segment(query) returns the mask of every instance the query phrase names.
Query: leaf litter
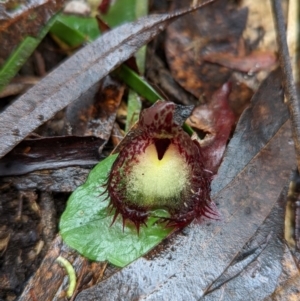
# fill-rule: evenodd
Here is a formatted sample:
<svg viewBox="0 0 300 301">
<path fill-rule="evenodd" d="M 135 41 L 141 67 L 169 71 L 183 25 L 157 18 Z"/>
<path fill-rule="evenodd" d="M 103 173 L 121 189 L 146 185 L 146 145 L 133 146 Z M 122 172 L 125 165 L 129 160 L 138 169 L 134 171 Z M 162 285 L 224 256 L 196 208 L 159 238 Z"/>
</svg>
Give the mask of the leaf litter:
<svg viewBox="0 0 300 301">
<path fill-rule="evenodd" d="M 264 246 L 264 244 L 266 244 L 266 242 L 264 242 L 264 240 L 259 240 L 260 243 L 262 243 L 262 246 Z M 264 139 L 262 139 L 262 142 L 261 142 L 262 144 L 260 146 L 263 147 L 264 144 L 265 142 Z M 252 146 L 252 143 L 249 148 L 251 149 Z M 233 161 L 233 163 L 230 164 L 234 164 L 235 161 Z M 174 248 L 172 248 L 172 251 L 174 250 Z M 264 247 L 261 248 L 264 250 Z M 248 158 L 246 161 L 250 159 Z M 226 160 L 224 160 L 224 163 Z M 218 178 L 215 179 L 217 180 Z M 275 279 L 276 277 L 273 278 Z M 187 230 L 187 232 L 189 231 Z M 159 253 L 157 253 L 159 255 Z M 275 133 L 276 131 L 274 132 Z M 258 252 L 259 253 L 259 251 Z M 266 115 L 267 116 L 267 115 Z M 249 117 L 248 118 L 249 118 Z M 272 135 L 272 134 L 271 134 Z M 272 136 L 271 136 L 272 137 Z M 271 138 L 270 138 L 271 139 Z M 246 139 L 245 140 L 246 140 Z M 250 140 L 251 141 L 251 140 Z M 249 161 L 248 161 L 249 162 Z M 283 187 L 283 186 L 282 186 Z M 171 255 L 172 256 L 172 255 Z M 151 258 L 151 257 L 150 258 Z"/>
<path fill-rule="evenodd" d="M 48 118 L 43 118 L 45 120 Z M 161 28 L 158 29 L 161 30 Z M 43 117 L 44 117 L 44 116 L 43 115 Z M 40 119 L 41 119 L 41 118 L 40 117 Z"/>
<path fill-rule="evenodd" d="M 180 16 L 192 11 L 196 9 L 192 8 L 172 14 L 167 14 L 141 18 L 139 21 L 123 25 L 102 36 L 76 53 L 69 59 L 22 96 L 0 114 L 0 137 L 3 142 L 0 147 L 0 157 L 3 156 L 35 129 L 79 97 L 102 78 L 123 62 L 133 55 L 137 50 L 165 28 L 169 23 Z"/>
<path fill-rule="evenodd" d="M 81 293 L 76 300 L 92 300 L 100 294 L 103 300 L 117 299 L 121 297 L 126 286 L 126 297 L 129 301 L 133 296 L 142 295 L 145 300 L 155 300 L 162 294 L 166 299 L 181 300 L 186 298 L 192 300 L 202 298 L 213 284 L 229 266 L 238 253 L 255 234 L 259 227 L 270 213 L 281 195 L 282 189 L 289 179 L 291 170 L 295 163 L 294 146 L 289 142 L 291 138 L 289 122 L 284 120 L 277 131 L 272 135 L 268 141 L 265 140 L 258 150 L 252 153 L 250 160 L 244 164 L 242 169 L 236 173 L 235 177 L 229 181 L 227 185 L 214 194 L 214 199 L 222 216 L 221 222 L 203 222 L 201 227 L 195 223 L 184 230 L 182 235 L 171 238 L 171 242 L 162 252 L 156 251 L 148 260 L 141 258 L 95 287 Z M 251 121 L 246 114 L 244 118 L 250 122 L 261 120 L 264 111 L 260 110 Z M 227 172 L 219 171 L 216 181 L 227 178 Z M 247 138 L 247 144 L 251 145 L 257 138 L 255 134 Z M 273 122 L 265 126 L 266 132 L 274 127 Z M 278 94 L 276 100 L 282 103 L 282 95 Z M 225 157 L 224 164 L 231 159 Z M 269 99 L 268 103 L 272 103 L 275 99 Z M 258 95 L 264 92 L 259 90 Z M 283 112 L 287 109 L 283 106 Z M 237 148 L 243 145 L 237 144 Z M 259 101 L 264 101 L 261 97 Z"/>
</svg>

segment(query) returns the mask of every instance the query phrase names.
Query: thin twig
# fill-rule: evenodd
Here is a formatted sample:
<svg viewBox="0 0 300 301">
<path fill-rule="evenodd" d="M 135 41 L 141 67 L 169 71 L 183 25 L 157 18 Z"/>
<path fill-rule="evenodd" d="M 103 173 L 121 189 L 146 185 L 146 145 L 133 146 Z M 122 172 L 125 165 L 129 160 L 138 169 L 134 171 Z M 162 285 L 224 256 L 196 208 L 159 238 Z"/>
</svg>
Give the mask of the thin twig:
<svg viewBox="0 0 300 301">
<path fill-rule="evenodd" d="M 300 44 L 299 46 L 300 28 L 299 20 L 300 14 L 299 15 L 300 9 L 300 5 L 299 0 L 289 0 L 288 6 L 287 27 L 287 41 L 290 57 L 293 72 L 294 80 L 296 84 L 299 82 L 299 70 L 297 62 L 298 62 L 299 56 Z"/>
<path fill-rule="evenodd" d="M 283 84 L 289 110 L 292 127 L 292 133 L 295 146 L 297 163 L 298 170 L 300 171 L 300 109 L 292 70 L 287 43 L 285 23 L 281 4 L 281 0 L 273 0 L 272 3 L 275 23 L 276 27 L 278 44 L 279 48 L 279 53 L 280 65 L 282 69 L 283 73 Z"/>
</svg>

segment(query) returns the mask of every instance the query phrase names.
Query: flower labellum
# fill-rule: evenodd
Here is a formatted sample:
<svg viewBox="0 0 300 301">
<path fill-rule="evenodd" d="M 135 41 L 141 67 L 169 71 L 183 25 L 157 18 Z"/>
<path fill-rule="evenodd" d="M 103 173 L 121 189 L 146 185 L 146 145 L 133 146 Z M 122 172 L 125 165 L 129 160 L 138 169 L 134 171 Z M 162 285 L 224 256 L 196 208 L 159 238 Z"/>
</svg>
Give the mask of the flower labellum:
<svg viewBox="0 0 300 301">
<path fill-rule="evenodd" d="M 134 223 L 138 231 L 141 224 L 145 223 L 152 210 L 159 209 L 166 209 L 171 216 L 163 219 L 168 221 L 168 225 L 174 225 L 182 228 L 196 218 L 213 214 L 213 204 L 210 199 L 210 188 L 211 174 L 204 168 L 203 159 L 199 143 L 188 136 L 181 127 L 186 118 L 191 114 L 193 107 L 177 105 L 171 102 L 158 101 L 151 107 L 142 111 L 136 128 L 128 134 L 129 139 L 125 139 L 118 156 L 112 167 L 107 184 L 107 189 L 110 200 L 110 205 L 116 209 L 113 223 L 120 213 L 124 224 L 127 219 Z"/>
</svg>

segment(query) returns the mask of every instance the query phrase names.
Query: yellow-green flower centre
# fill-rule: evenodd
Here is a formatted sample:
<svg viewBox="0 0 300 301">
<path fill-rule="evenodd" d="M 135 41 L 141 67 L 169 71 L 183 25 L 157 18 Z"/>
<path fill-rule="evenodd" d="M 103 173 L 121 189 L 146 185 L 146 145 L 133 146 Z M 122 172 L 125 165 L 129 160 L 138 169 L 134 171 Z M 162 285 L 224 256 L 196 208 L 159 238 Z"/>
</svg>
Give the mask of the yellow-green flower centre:
<svg viewBox="0 0 300 301">
<path fill-rule="evenodd" d="M 144 153 L 137 155 L 138 163 L 133 166 L 127 180 L 127 198 L 128 202 L 137 205 L 145 206 L 153 208 L 167 205 L 170 207 L 176 207 L 187 190 L 190 182 L 189 179 L 190 172 L 189 167 L 183 156 L 182 157 L 174 144 L 170 144 L 160 160 L 159 157 L 158 150 L 154 144 L 150 144 L 146 149 Z"/>
</svg>

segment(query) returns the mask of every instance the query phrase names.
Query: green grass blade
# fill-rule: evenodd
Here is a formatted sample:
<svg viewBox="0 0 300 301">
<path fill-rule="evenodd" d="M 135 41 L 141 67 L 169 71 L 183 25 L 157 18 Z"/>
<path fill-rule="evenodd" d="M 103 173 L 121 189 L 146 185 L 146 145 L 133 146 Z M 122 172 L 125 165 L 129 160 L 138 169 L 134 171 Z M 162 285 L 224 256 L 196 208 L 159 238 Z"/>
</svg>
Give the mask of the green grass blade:
<svg viewBox="0 0 300 301">
<path fill-rule="evenodd" d="M 128 97 L 127 114 L 125 129 L 125 132 L 128 132 L 133 125 L 138 121 L 140 112 L 142 108 L 142 104 L 139 96 L 135 91 L 131 90 L 130 89 Z"/>
<path fill-rule="evenodd" d="M 100 35 L 100 31 L 98 27 L 97 20 L 94 18 L 86 17 L 72 16 L 61 14 L 57 17 L 56 21 L 50 30 L 50 32 L 56 36 L 62 41 L 71 47 L 77 47 L 86 42 L 89 42 L 94 40 Z"/>
<path fill-rule="evenodd" d="M 145 98 L 152 103 L 154 103 L 159 99 L 163 99 L 163 98 L 147 81 L 143 80 L 140 76 L 127 66 L 123 64 L 116 72 L 116 75 L 122 80 L 131 88 L 140 95 Z"/>
<path fill-rule="evenodd" d="M 12 53 L 0 70 L 0 91 L 8 84 L 10 80 L 14 77 L 36 48 L 44 37 L 48 32 L 56 20 L 56 16 L 53 16 L 47 23 L 38 35 L 37 37 L 33 37 L 29 36 L 24 39 L 19 45 L 16 50 Z"/>
</svg>

